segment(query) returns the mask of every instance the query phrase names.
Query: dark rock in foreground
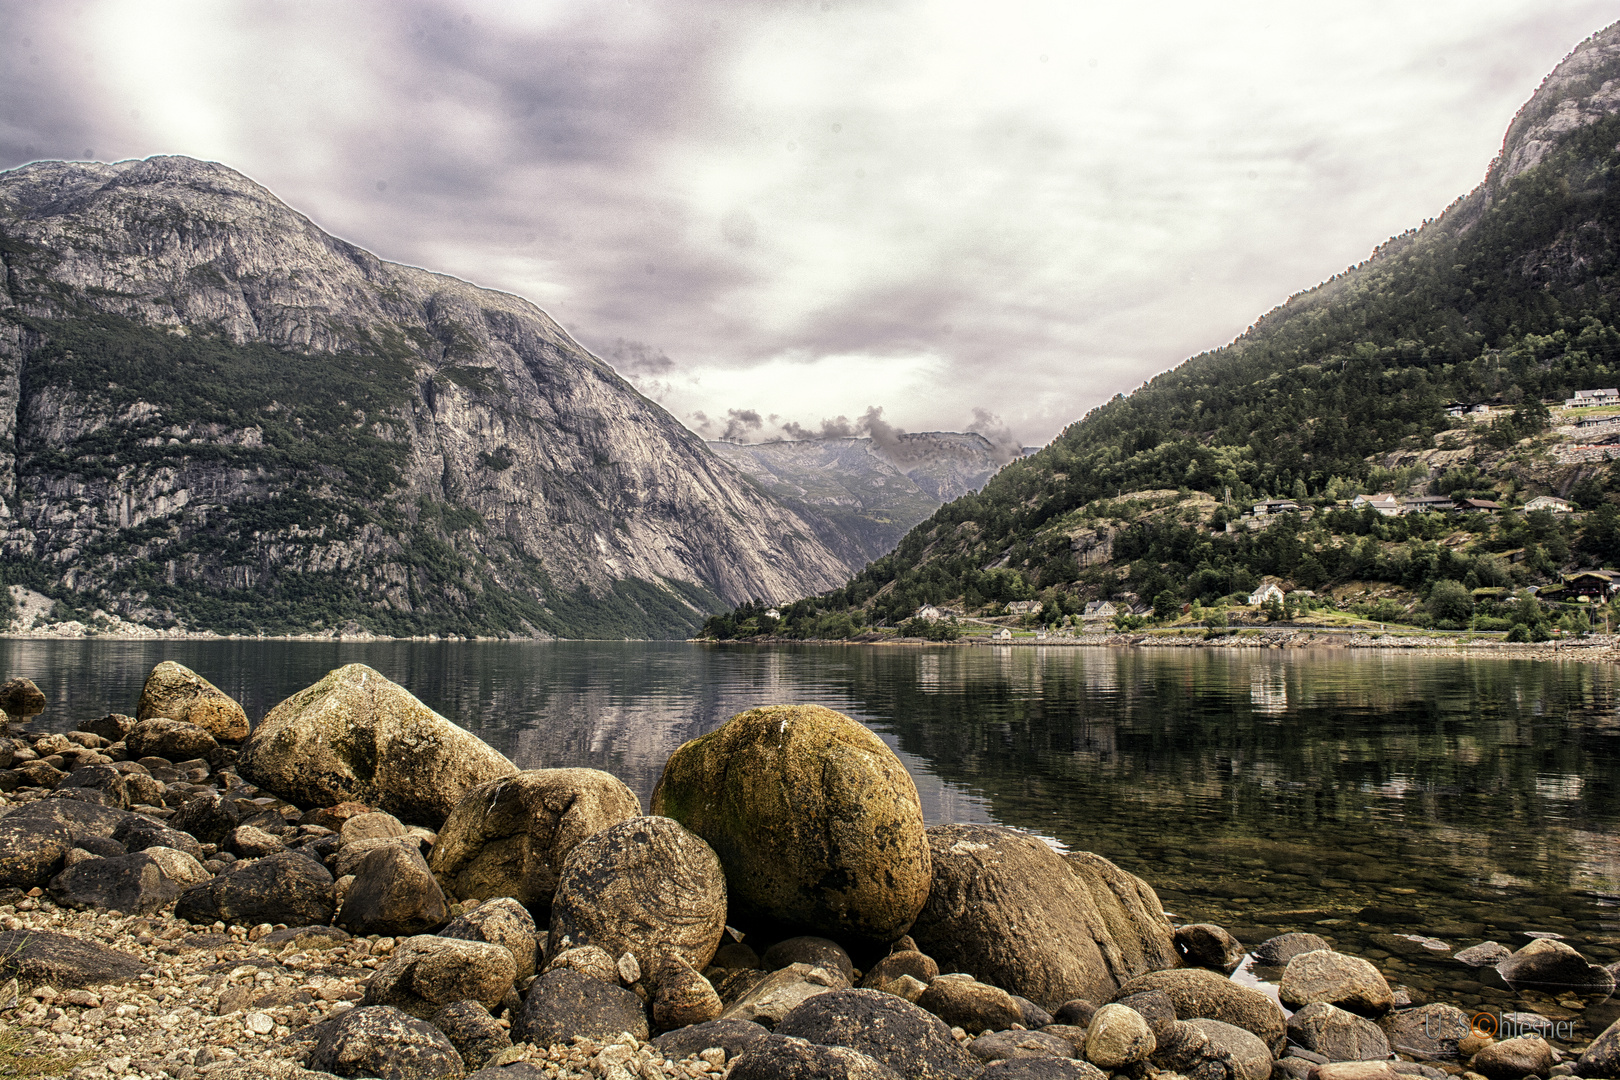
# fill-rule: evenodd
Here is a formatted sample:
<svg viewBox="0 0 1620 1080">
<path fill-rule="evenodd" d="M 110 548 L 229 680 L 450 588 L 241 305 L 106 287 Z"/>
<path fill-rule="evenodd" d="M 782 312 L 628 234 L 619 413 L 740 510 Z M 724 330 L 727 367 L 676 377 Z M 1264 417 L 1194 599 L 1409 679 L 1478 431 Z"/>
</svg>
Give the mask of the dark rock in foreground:
<svg viewBox="0 0 1620 1080">
<path fill-rule="evenodd" d="M 89 987 L 127 982 L 148 969 L 148 965 L 139 958 L 79 937 L 44 931 L 0 931 L 0 979 L 17 978 L 21 988 L 26 989 L 47 983 L 57 989 Z"/>
</svg>

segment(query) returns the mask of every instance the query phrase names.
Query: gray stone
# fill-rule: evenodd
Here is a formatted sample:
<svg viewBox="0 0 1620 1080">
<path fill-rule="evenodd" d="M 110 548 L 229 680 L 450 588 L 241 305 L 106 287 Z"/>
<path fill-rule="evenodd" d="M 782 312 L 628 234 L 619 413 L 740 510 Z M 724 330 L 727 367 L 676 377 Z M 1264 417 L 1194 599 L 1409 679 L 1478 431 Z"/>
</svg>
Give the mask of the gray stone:
<svg viewBox="0 0 1620 1080">
<path fill-rule="evenodd" d="M 490 1059 L 512 1045 L 510 1035 L 490 1014 L 489 1010 L 478 1001 L 464 1000 L 447 1005 L 433 1015 L 430 1023 L 444 1033 L 468 1069 L 481 1069 Z"/>
<path fill-rule="evenodd" d="M 1471 1063 L 1473 1070 L 1492 1080 L 1519 1080 L 1528 1075 L 1548 1076 L 1555 1060 L 1551 1046 L 1540 1035 L 1526 1035 L 1493 1043 L 1476 1052 Z"/>
<path fill-rule="evenodd" d="M 1328 950 L 1319 950 L 1299 954 L 1289 961 L 1279 987 L 1279 995 L 1283 1004 L 1295 1010 L 1312 1003 L 1325 1002 L 1364 1016 L 1378 1016 L 1389 1010 L 1393 1003 L 1393 996 L 1385 978 L 1371 963 L 1361 958 Z"/>
<path fill-rule="evenodd" d="M 718 995 L 705 977 L 678 955 L 667 954 L 657 958 L 652 974 L 654 988 L 650 1004 L 652 1019 L 658 1030 L 669 1030 L 716 1020 L 720 1017 L 724 1007 Z"/>
<path fill-rule="evenodd" d="M 1094 1066 L 1083 1061 L 1027 1056 L 993 1062 L 974 1075 L 973 1080 L 1106 1080 L 1108 1075 Z"/>
<path fill-rule="evenodd" d="M 1119 999 L 1148 990 L 1160 990 L 1170 997 L 1179 1020 L 1214 1019 L 1242 1028 L 1254 1034 L 1275 1053 L 1280 1052 L 1286 1042 L 1286 1028 L 1284 1014 L 1275 1001 L 1258 991 L 1238 985 L 1208 969 L 1180 969 L 1153 972 L 1132 980 L 1119 990 Z"/>
<path fill-rule="evenodd" d="M 149 914 L 172 902 L 190 887 L 209 880 L 211 876 L 192 856 L 172 849 L 152 848 L 137 853 L 107 858 L 99 858 L 69 866 L 50 881 L 49 890 L 53 899 L 61 906 L 120 912 L 126 914 Z"/>
<path fill-rule="evenodd" d="M 789 1012 L 811 997 L 849 987 L 839 971 L 795 964 L 768 974 L 753 972 L 737 972 L 741 976 L 754 980 L 745 991 L 730 1001 L 721 1018 L 749 1020 L 771 1029 Z M 724 1001 L 727 997 L 726 986 L 715 987 Z"/>
<path fill-rule="evenodd" d="M 860 1052 L 845 1047 L 818 1045 L 802 1040 L 768 1036 L 764 1043 L 746 1050 L 733 1064 L 727 1075 L 730 1080 L 902 1080 L 897 1073 Z"/>
<path fill-rule="evenodd" d="M 249 723 L 241 705 L 207 680 L 184 666 L 172 661 L 165 661 L 154 667 L 144 684 L 137 708 L 137 723 L 158 716 L 198 726 L 218 741 L 239 742 L 248 736 Z"/>
<path fill-rule="evenodd" d="M 223 849 L 242 858 L 258 858 L 278 853 L 286 849 L 284 842 L 278 837 L 252 826 L 242 825 L 234 829 L 224 838 Z"/>
<path fill-rule="evenodd" d="M 968 1050 L 978 1061 L 987 1062 L 1016 1057 L 1037 1056 L 1059 1058 L 1068 1058 L 1074 1056 L 1074 1048 L 1069 1040 L 1058 1035 L 1036 1030 L 1008 1030 L 983 1034 L 966 1045 Z"/>
<path fill-rule="evenodd" d="M 1021 1017 L 1020 1021 L 1026 1029 L 1035 1030 L 1052 1023 L 1054 1019 L 1052 1015 L 1035 1003 L 1017 995 L 1010 995 L 1019 1009 Z"/>
<path fill-rule="evenodd" d="M 701 838 L 670 818 L 641 816 L 603 828 L 575 846 L 566 859 L 553 901 L 547 949 L 548 955 L 573 946 L 596 943 L 616 958 L 628 952 L 644 958 L 666 953 L 678 954 L 697 971 L 706 966 L 717 948 L 725 925 L 727 906 L 726 878 L 714 851 Z"/>
<path fill-rule="evenodd" d="M 266 922 L 293 925 L 323 924 L 331 921 L 335 904 L 333 879 L 322 865 L 298 853 L 286 852 L 260 859 L 243 868 L 216 876 L 212 881 L 196 886 L 182 895 L 176 905 L 175 916 L 196 923 L 210 923 L 217 920 L 238 925 L 255 925 Z"/>
<path fill-rule="evenodd" d="M 140 958 L 80 937 L 47 931 L 0 931 L 0 981 L 15 978 L 24 992 L 42 984 L 61 990 L 125 983 L 150 970 L 149 965 Z"/>
<path fill-rule="evenodd" d="M 340 838 L 340 846 L 345 847 L 367 840 L 408 838 L 410 834 L 405 824 L 392 814 L 376 811 L 354 814 L 344 820 L 337 830 Z"/>
<path fill-rule="evenodd" d="M 1600 1078 L 1610 1080 L 1620 1076 L 1620 1020 L 1616 1020 L 1600 1033 L 1580 1056 L 1576 1064 L 1576 1075 L 1585 1078 Z"/>
<path fill-rule="evenodd" d="M 168 820 L 170 827 L 188 833 L 202 843 L 219 844 L 241 822 L 241 813 L 233 800 L 217 792 L 208 792 L 195 795 L 185 801 Z"/>
<path fill-rule="evenodd" d="M 1614 992 L 1615 977 L 1602 967 L 1592 964 L 1575 949 L 1561 941 L 1543 938 L 1532 941 L 1496 965 L 1498 972 L 1512 988 L 1559 991 L 1566 990 L 1606 996 Z"/>
<path fill-rule="evenodd" d="M 515 971 L 511 953 L 499 945 L 419 934 L 402 941 L 368 981 L 364 1001 L 365 1005 L 388 1005 L 421 1019 L 428 1019 L 445 1006 L 460 1001 L 477 1001 L 487 1009 L 495 1009 L 513 987 Z"/>
<path fill-rule="evenodd" d="M 864 988 L 883 989 L 887 984 L 903 975 L 908 975 L 926 984 L 940 975 L 938 965 L 931 957 L 913 950 L 906 950 L 892 953 L 880 960 L 867 971 L 860 985 Z"/>
<path fill-rule="evenodd" d="M 536 939 L 537 929 L 533 918 L 522 904 L 509 896 L 490 900 L 456 918 L 439 933 L 442 937 L 485 942 L 502 946 L 512 953 L 517 981 L 525 980 L 535 974 L 538 948 Z"/>
<path fill-rule="evenodd" d="M 513 1040 L 544 1046 L 569 1043 L 576 1036 L 602 1041 L 614 1039 L 623 1031 L 645 1040 L 649 1033 L 647 1014 L 639 998 L 628 990 L 589 977 L 570 968 L 549 971 L 537 979 L 528 992 L 522 1011 L 513 1023 Z"/>
<path fill-rule="evenodd" d="M 719 1019 L 667 1032 L 653 1040 L 654 1047 L 665 1057 L 677 1060 L 694 1055 L 711 1046 L 725 1050 L 728 1059 L 735 1057 L 745 1050 L 763 1044 L 773 1036 L 761 1025 L 749 1021 L 729 1019 Z"/>
<path fill-rule="evenodd" d="M 27 889 L 45 885 L 62 867 L 64 858 L 75 845 L 75 830 L 67 823 L 22 816 L 15 812 L 0 818 L 0 885 Z"/>
<path fill-rule="evenodd" d="M 853 980 L 854 966 L 847 952 L 835 942 L 827 938 L 815 936 L 797 936 L 780 941 L 767 948 L 762 958 L 764 970 L 776 970 L 794 963 L 803 963 L 826 968 L 836 967 L 847 980 Z"/>
<path fill-rule="evenodd" d="M 826 1046 L 842 1046 L 857 1050 L 911 1080 L 942 1080 L 971 1077 L 978 1063 L 952 1039 L 949 1027 L 935 1016 L 895 996 L 871 990 L 842 989 L 810 997 L 790 1011 L 776 1026 L 776 1033 Z"/>
<path fill-rule="evenodd" d="M 57 790 L 77 788 L 99 791 L 106 797 L 108 805 L 126 809 L 130 803 L 128 789 L 122 774 L 110 765 L 96 764 L 75 769 L 63 779 Z"/>
<path fill-rule="evenodd" d="M 1212 1019 L 1200 1018 L 1186 1021 L 1188 1025 L 1206 1037 L 1213 1049 L 1228 1056 L 1235 1067 L 1235 1080 L 1267 1080 L 1271 1076 L 1273 1056 L 1266 1043 L 1246 1029 Z"/>
<path fill-rule="evenodd" d="M 952 974 L 940 976 L 931 981 L 916 1002 L 918 1006 L 937 1016 L 950 1027 L 961 1027 L 970 1034 L 1007 1029 L 1022 1021 L 1022 1011 L 1006 990 L 977 981 L 966 975 Z"/>
<path fill-rule="evenodd" d="M 1294 1013 L 1288 1020 L 1288 1033 L 1294 1042 L 1333 1061 L 1380 1060 L 1389 1058 L 1390 1046 L 1384 1031 L 1371 1021 L 1330 1004 L 1318 1002 L 1306 1006 Z"/>
<path fill-rule="evenodd" d="M 207 730 L 197 725 L 163 717 L 140 720 L 124 739 L 129 754 L 136 759 L 153 756 L 179 761 L 196 758 L 205 758 L 218 748 L 218 742 Z"/>
<path fill-rule="evenodd" d="M 1085 1048 L 1085 1059 L 1104 1070 L 1112 1070 L 1146 1060 L 1156 1048 L 1156 1040 L 1145 1019 L 1134 1010 L 1119 1004 L 1107 1004 L 1098 1009 L 1089 1025 Z"/>
<path fill-rule="evenodd" d="M 615 959 L 598 946 L 578 946 L 557 954 L 546 963 L 545 970 L 572 969 L 586 976 L 616 986 L 619 981 L 619 970 Z"/>
<path fill-rule="evenodd" d="M 431 1025 L 385 1005 L 351 1009 L 325 1025 L 308 1063 L 311 1069 L 345 1077 L 383 1077 L 389 1080 L 458 1080 L 465 1075 L 465 1066 L 448 1037 Z"/>
<path fill-rule="evenodd" d="M 428 932 L 442 926 L 448 919 L 448 909 L 441 889 L 418 851 L 390 843 L 367 854 L 355 871 L 355 879 L 344 900 L 337 920 L 353 933 L 398 936 Z"/>
<path fill-rule="evenodd" d="M 1200 923 L 1186 925 L 1176 928 L 1173 941 L 1188 965 L 1216 970 L 1229 974 L 1241 964 L 1246 955 L 1244 945 L 1222 927 L 1214 924 Z"/>
<path fill-rule="evenodd" d="M 1390 1013 L 1380 1019 L 1379 1024 L 1393 1050 L 1423 1057 L 1449 1058 L 1458 1055 L 1458 1042 L 1471 1034 L 1473 1022 L 1469 1014 L 1450 1004 L 1435 1003 Z"/>
<path fill-rule="evenodd" d="M 162 822 L 139 815 L 131 815 L 129 819 L 118 826 L 111 838 L 130 852 L 140 851 L 155 847 L 164 847 L 185 852 L 195 858 L 200 859 L 204 856 L 201 843 L 190 834 L 170 827 Z"/>
<path fill-rule="evenodd" d="M 1257 963 L 1268 967 L 1285 968 L 1293 957 L 1306 952 L 1331 949 L 1331 944 L 1318 934 L 1294 932 L 1276 936 L 1265 941 L 1252 951 Z"/>
<path fill-rule="evenodd" d="M 1486 941 L 1455 952 L 1454 959 L 1470 967 L 1495 966 L 1512 955 L 1512 950 L 1495 941 Z"/>
</svg>

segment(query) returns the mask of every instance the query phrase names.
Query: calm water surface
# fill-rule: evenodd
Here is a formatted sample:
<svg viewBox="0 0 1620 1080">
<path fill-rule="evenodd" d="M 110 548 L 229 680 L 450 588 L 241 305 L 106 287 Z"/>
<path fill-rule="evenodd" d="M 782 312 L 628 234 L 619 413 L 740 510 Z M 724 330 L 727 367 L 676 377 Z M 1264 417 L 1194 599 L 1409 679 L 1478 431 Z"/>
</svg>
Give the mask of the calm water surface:
<svg viewBox="0 0 1620 1080">
<path fill-rule="evenodd" d="M 614 772 L 646 801 L 669 752 L 741 710 L 761 704 L 812 701 L 854 715 L 894 747 L 917 780 L 928 821 L 992 821 L 1037 832 L 1071 848 L 1099 852 L 1149 880 L 1175 915 L 1221 923 L 1252 944 L 1282 930 L 1310 929 L 1374 961 L 1418 998 L 1491 1009 L 1531 1009 L 1596 1030 L 1620 1012 L 1614 1005 L 1513 994 L 1446 958 L 1451 950 L 1489 937 L 1516 948 L 1532 934 L 1560 934 L 1602 964 L 1620 960 L 1620 692 L 1612 665 L 1415 657 L 1356 651 L 1252 652 L 1046 648 L 703 647 L 681 643 L 372 643 L 3 641 L 1 674 L 32 677 L 52 702 L 34 728 L 59 731 L 109 711 L 132 712 L 146 672 L 164 658 L 195 668 L 244 703 L 252 720 L 342 662 L 367 662 L 525 767 L 584 765 Z M 1413 937 L 1437 938 L 1448 950 L 1438 953 Z"/>
</svg>

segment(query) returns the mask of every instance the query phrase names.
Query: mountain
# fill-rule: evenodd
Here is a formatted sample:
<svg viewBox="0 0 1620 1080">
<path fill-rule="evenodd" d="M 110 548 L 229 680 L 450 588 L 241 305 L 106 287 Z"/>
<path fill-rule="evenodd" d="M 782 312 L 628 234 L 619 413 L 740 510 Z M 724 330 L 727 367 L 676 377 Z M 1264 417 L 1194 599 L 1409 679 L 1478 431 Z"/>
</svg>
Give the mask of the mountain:
<svg viewBox="0 0 1620 1080">
<path fill-rule="evenodd" d="M 709 612 L 749 598 L 782 599 L 835 586 L 854 568 L 815 537 L 816 527 L 756 488 L 526 300 L 385 260 L 329 235 L 248 178 L 217 163 L 162 157 L 114 164 L 42 162 L 0 174 L 0 574 L 86 613 L 96 607 L 134 622 L 239 632 L 300 632 L 343 626 L 394 635 L 685 636 Z"/>
<path fill-rule="evenodd" d="M 880 441 L 867 436 L 753 443 L 710 442 L 710 447 L 779 501 L 798 509 L 807 520 L 822 522 L 818 534 L 828 546 L 858 567 L 889 553 L 904 534 L 945 502 L 978 490 L 1003 464 L 1006 454 L 978 433 L 930 432 L 897 434 Z"/>
<path fill-rule="evenodd" d="M 979 492 L 948 503 L 845 586 L 784 613 L 809 625 L 839 611 L 897 622 L 921 604 L 961 600 L 971 609 L 1040 596 L 1057 612 L 1072 612 L 1086 599 L 1118 595 L 1209 601 L 1268 574 L 1340 589 L 1353 581 L 1428 593 L 1435 581 L 1471 578 L 1505 587 L 1548 576 L 1570 563 L 1620 559 L 1615 472 L 1595 455 L 1568 454 L 1549 444 L 1547 400 L 1620 383 L 1620 36 L 1619 23 L 1580 44 L 1519 111 L 1484 182 L 1438 217 L 1379 246 L 1370 259 L 1273 309 L 1231 344 L 1197 356 L 1093 410 L 1043 449 L 1004 468 Z M 1327 514 L 1263 532 L 1225 533 L 1224 521 L 1248 501 L 1272 494 L 1332 506 L 1334 498 L 1390 486 L 1519 498 L 1542 492 L 1571 495 L 1596 510 L 1582 527 L 1514 516 L 1446 544 L 1417 518 L 1380 524 L 1361 515 Z M 1456 400 L 1500 406 L 1489 428 L 1465 428 L 1445 411 Z"/>
</svg>

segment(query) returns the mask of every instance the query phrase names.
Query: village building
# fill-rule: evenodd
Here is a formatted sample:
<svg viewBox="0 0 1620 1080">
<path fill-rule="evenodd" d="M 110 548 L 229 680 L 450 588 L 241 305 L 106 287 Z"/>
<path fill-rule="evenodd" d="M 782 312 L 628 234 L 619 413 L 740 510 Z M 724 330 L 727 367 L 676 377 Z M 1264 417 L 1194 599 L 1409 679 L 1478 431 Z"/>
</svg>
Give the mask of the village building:
<svg viewBox="0 0 1620 1080">
<path fill-rule="evenodd" d="M 1524 507 L 1527 512 L 1545 510 L 1555 513 L 1567 513 L 1572 512 L 1574 508 L 1572 504 L 1562 499 L 1556 497 L 1543 495 L 1529 500 Z"/>
<path fill-rule="evenodd" d="M 1401 500 L 1401 504 L 1406 512 L 1451 512 L 1457 509 L 1456 501 L 1451 496 L 1425 496 L 1409 498 Z"/>
<path fill-rule="evenodd" d="M 1299 511 L 1301 508 L 1297 502 L 1291 499 L 1269 500 L 1253 503 L 1253 514 L 1257 516 Z"/>
<path fill-rule="evenodd" d="M 1620 573 L 1604 570 L 1584 570 L 1571 574 L 1561 575 L 1562 590 L 1567 596 L 1585 597 L 1597 602 L 1602 602 L 1615 592 L 1620 590 Z"/>
<path fill-rule="evenodd" d="M 943 618 L 946 614 L 940 609 L 932 605 L 923 605 L 916 610 L 915 617 L 926 621 L 937 621 Z"/>
<path fill-rule="evenodd" d="M 1002 628 L 997 633 L 993 635 L 993 640 L 1002 641 L 1007 641 L 1011 639 L 1011 634 L 1010 630 L 1006 628 Z"/>
<path fill-rule="evenodd" d="M 1620 388 L 1603 388 L 1605 389 L 1581 390 L 1575 391 L 1574 397 L 1565 400 L 1565 407 L 1572 408 L 1589 407 L 1605 405 L 1620 405 Z"/>
<path fill-rule="evenodd" d="M 1009 615 L 1024 615 L 1038 613 L 1041 609 L 1042 605 L 1039 600 L 1008 602 L 1006 609 Z"/>
<path fill-rule="evenodd" d="M 1492 500 L 1466 498 L 1456 500 L 1458 508 L 1466 512 L 1483 512 L 1490 513 L 1502 511 L 1503 507 L 1499 503 Z"/>
<path fill-rule="evenodd" d="M 1082 613 L 1082 619 L 1086 622 L 1113 620 L 1118 613 L 1118 609 L 1113 603 L 1106 601 L 1091 601 L 1086 604 Z"/>
<path fill-rule="evenodd" d="M 1285 600 L 1285 594 L 1275 583 L 1262 585 L 1251 594 L 1248 601 L 1250 605 L 1262 606 L 1274 598 L 1279 604 Z"/>
<path fill-rule="evenodd" d="M 1393 493 L 1383 492 L 1372 495 L 1358 494 L 1352 501 L 1352 508 L 1359 509 L 1370 507 L 1382 516 L 1396 516 L 1402 513 L 1402 508 Z"/>
</svg>

